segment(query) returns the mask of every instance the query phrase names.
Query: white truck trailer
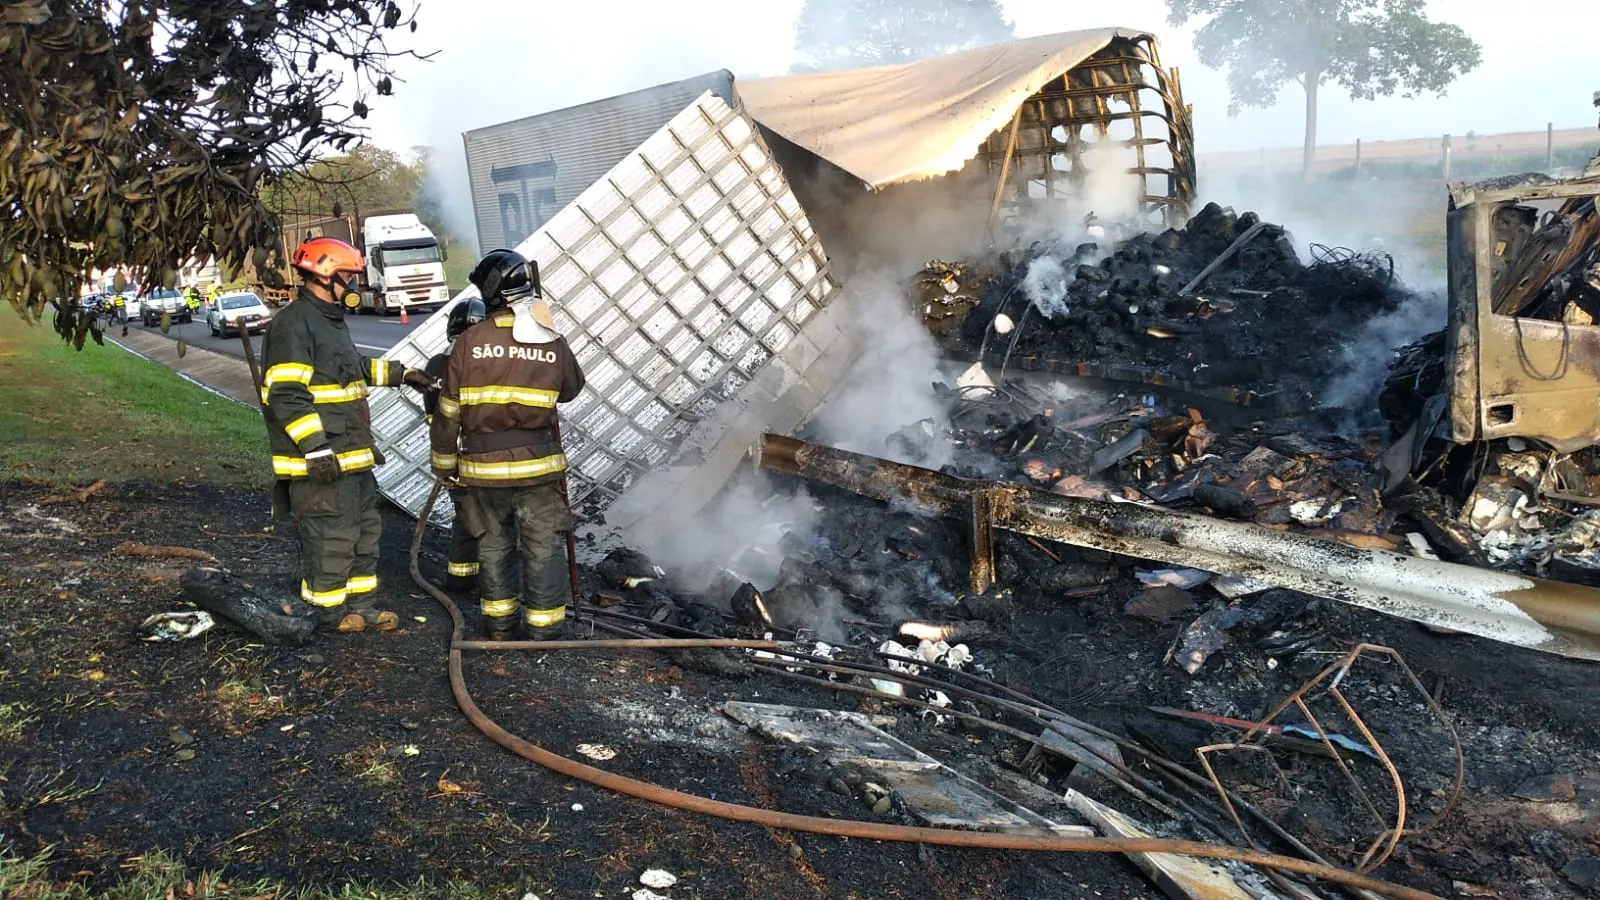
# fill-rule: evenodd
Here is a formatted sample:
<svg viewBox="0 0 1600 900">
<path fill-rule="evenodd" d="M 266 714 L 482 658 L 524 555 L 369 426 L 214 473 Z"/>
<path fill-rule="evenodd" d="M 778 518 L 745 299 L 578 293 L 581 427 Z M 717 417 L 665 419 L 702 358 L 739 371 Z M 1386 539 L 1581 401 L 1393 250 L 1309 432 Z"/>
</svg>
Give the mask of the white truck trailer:
<svg viewBox="0 0 1600 900">
<path fill-rule="evenodd" d="M 855 332 L 846 325 L 826 253 L 760 133 L 737 99 L 730 73 L 721 72 L 468 133 L 466 144 L 482 247 L 511 246 L 538 262 L 555 319 L 585 371 L 588 387 L 561 410 L 572 506 L 581 523 L 635 533 L 681 524 L 719 489 L 763 431 L 795 429 L 850 367 L 858 348 Z M 390 390 L 371 396 L 374 431 L 388 462 L 376 472 L 382 491 L 398 505 L 418 515 L 432 485 L 427 430 L 415 392 Z M 433 315 L 385 354 L 414 367 L 445 348 L 446 315 Z M 443 500 L 436 519 L 448 522 L 451 512 Z"/>
</svg>

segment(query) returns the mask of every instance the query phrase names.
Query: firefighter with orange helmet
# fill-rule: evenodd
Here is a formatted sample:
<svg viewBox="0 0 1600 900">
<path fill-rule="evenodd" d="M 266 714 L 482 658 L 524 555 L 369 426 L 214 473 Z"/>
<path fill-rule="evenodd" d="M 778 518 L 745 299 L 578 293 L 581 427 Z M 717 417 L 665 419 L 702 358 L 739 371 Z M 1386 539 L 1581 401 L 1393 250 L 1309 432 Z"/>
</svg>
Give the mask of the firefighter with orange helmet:
<svg viewBox="0 0 1600 900">
<path fill-rule="evenodd" d="M 374 468 L 384 461 L 374 445 L 367 396 L 368 388 L 405 384 L 423 390 L 431 383 L 425 374 L 394 361 L 363 357 L 357 350 L 344 319 L 345 310 L 360 306 L 355 276 L 366 268 L 361 253 L 344 241 L 321 236 L 304 242 L 294 253 L 293 264 L 304 280 L 294 301 L 273 317 L 262 343 L 263 381 L 261 395 L 277 483 L 275 508 L 287 507 L 299 536 L 302 575 L 301 598 L 316 610 L 320 627 L 342 631 L 391 630 L 398 626 L 397 614 L 376 607 L 377 569 L 381 526 Z"/>
</svg>

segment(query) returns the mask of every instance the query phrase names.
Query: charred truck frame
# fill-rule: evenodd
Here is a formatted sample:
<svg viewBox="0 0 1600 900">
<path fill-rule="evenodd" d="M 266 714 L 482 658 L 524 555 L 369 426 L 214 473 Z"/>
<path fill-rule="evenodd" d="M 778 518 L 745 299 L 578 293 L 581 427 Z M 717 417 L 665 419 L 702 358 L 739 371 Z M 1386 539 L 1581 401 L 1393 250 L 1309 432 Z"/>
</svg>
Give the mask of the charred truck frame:
<svg viewBox="0 0 1600 900">
<path fill-rule="evenodd" d="M 1600 327 L 1595 324 L 1597 285 L 1586 283 L 1600 253 L 1600 220 L 1594 203 L 1600 194 L 1600 179 L 1540 182 L 1498 188 L 1491 185 L 1457 186 L 1451 190 L 1447 227 L 1449 257 L 1448 406 L 1449 438 L 1458 445 L 1518 436 L 1541 441 L 1559 453 L 1571 453 L 1600 442 Z M 1534 202 L 1559 202 L 1559 208 L 1541 215 Z"/>
</svg>

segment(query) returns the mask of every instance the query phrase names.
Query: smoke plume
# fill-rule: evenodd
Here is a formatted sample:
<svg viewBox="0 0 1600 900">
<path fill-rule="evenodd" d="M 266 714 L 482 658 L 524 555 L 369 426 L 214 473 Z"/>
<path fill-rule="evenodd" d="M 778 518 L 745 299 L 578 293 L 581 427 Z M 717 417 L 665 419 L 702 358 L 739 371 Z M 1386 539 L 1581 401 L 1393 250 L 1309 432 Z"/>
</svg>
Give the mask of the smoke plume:
<svg viewBox="0 0 1600 900">
<path fill-rule="evenodd" d="M 1047 318 L 1053 319 L 1065 316 L 1068 312 L 1067 293 L 1070 278 L 1068 271 L 1058 259 L 1046 255 L 1030 261 L 1021 285 L 1021 290 L 1035 309 Z"/>
</svg>

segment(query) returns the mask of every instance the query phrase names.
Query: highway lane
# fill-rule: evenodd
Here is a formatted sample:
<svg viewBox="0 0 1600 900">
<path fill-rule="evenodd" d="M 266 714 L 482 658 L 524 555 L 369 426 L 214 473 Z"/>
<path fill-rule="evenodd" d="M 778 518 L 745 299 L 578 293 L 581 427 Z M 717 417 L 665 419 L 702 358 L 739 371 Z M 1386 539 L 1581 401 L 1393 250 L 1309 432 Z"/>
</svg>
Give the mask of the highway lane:
<svg viewBox="0 0 1600 900">
<path fill-rule="evenodd" d="M 413 313 L 408 315 L 409 324 L 401 325 L 399 316 L 348 315 L 346 319 L 353 338 L 362 353 L 373 356 L 380 355 L 425 321 L 431 313 Z M 181 337 L 189 346 L 215 351 L 242 358 L 243 348 L 241 339 L 236 334 L 225 339 L 212 336 L 202 317 L 186 324 L 173 324 L 166 336 L 175 340 Z M 254 334 L 251 339 L 256 353 L 260 353 L 261 334 Z M 146 328 L 136 320 L 129 320 L 129 330 Z M 157 326 L 147 329 L 150 333 L 161 334 Z"/>
</svg>

